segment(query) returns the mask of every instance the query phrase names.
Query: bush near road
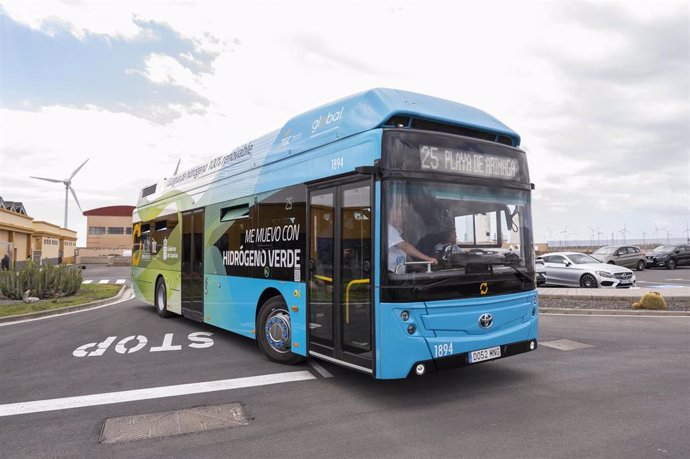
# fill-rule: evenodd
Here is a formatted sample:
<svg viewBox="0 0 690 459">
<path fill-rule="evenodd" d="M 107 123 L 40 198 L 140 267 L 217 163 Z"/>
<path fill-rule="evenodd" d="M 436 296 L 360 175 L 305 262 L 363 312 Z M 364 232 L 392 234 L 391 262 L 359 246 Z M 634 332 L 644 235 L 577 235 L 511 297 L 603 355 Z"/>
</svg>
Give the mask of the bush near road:
<svg viewBox="0 0 690 459">
<path fill-rule="evenodd" d="M 29 259 L 21 270 L 16 270 L 14 266 L 7 270 L 0 270 L 0 293 L 8 298 L 17 300 L 22 299 L 25 295 L 43 299 L 64 297 L 76 294 L 80 289 L 82 281 L 82 272 L 75 266 L 68 266 L 64 265 L 56 266 L 49 264 L 38 266 Z"/>
</svg>

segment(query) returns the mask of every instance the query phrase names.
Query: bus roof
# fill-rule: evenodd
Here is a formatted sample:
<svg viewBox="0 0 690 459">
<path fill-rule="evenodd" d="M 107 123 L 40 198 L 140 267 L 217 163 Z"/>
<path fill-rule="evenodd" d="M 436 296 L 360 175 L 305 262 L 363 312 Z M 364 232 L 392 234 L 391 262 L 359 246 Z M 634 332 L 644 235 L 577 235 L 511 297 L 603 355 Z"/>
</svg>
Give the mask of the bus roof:
<svg viewBox="0 0 690 459">
<path fill-rule="evenodd" d="M 396 127 L 410 127 L 422 129 L 438 129 L 453 133 L 455 128 L 463 135 L 482 136 L 486 140 L 495 141 L 518 147 L 521 139 L 517 133 L 486 112 L 467 105 L 417 93 L 385 88 L 376 88 L 337 100 L 293 117 L 280 129 L 241 146 L 206 163 L 181 172 L 173 177 L 163 180 L 156 191 L 156 184 L 143 189 L 140 198 L 159 193 L 164 189 L 183 189 L 201 177 L 210 175 L 224 169 L 231 169 L 233 174 L 252 166 L 257 161 L 244 161 L 250 158 L 259 159 L 259 163 L 264 165 L 288 156 L 306 151 L 367 131 L 385 126 Z"/>
</svg>

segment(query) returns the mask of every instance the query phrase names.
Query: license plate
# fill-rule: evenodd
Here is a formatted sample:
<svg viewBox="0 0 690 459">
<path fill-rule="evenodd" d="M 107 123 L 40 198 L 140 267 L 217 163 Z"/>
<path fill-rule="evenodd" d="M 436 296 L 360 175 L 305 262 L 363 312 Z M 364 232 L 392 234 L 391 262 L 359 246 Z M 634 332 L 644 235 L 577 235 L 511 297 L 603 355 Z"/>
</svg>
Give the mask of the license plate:
<svg viewBox="0 0 690 459">
<path fill-rule="evenodd" d="M 469 352 L 469 363 L 475 363 L 483 361 L 497 358 L 501 357 L 501 350 L 500 346 L 495 347 L 476 351 Z"/>
<path fill-rule="evenodd" d="M 622 280 L 621 279 L 620 284 L 630 284 L 633 282 L 630 280 Z"/>
</svg>

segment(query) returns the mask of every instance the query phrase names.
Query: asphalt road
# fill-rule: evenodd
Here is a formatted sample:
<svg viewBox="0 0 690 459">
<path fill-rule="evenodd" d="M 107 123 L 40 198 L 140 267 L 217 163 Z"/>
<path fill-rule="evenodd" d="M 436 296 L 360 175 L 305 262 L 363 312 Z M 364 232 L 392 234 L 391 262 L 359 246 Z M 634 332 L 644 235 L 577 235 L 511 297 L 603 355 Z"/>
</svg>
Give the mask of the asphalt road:
<svg viewBox="0 0 690 459">
<path fill-rule="evenodd" d="M 661 286 L 673 287 L 680 286 L 690 288 L 690 266 L 682 266 L 672 270 L 661 268 L 646 269 L 643 271 L 635 271 L 638 287 L 650 287 L 657 288 Z"/>
<path fill-rule="evenodd" d="M 321 362 L 326 373 L 306 364 L 292 368 L 274 364 L 261 355 L 252 340 L 184 319 L 160 319 L 151 308 L 134 299 L 113 306 L 23 323 L 0 326 L 0 440 L 3 457 L 456 457 L 640 457 L 690 457 L 690 430 L 687 418 L 690 408 L 690 317 L 619 317 L 541 316 L 541 346 L 537 351 L 502 360 L 400 381 L 376 381 L 365 375 Z M 104 421 L 109 418 L 231 403 L 240 402 L 251 420 L 246 426 L 186 435 L 113 444 L 101 443 Z M 302 374 L 300 381 L 173 396 L 169 386 L 270 375 L 280 378 Z M 50 411 L 54 399 L 115 392 L 124 397 L 136 389 L 159 388 L 156 398 Z M 17 402 L 39 402 L 29 405 L 39 412 L 7 415 Z M 546 346 L 564 338 L 588 347 L 569 350 Z M 111 343 L 99 352 L 96 343 Z"/>
</svg>

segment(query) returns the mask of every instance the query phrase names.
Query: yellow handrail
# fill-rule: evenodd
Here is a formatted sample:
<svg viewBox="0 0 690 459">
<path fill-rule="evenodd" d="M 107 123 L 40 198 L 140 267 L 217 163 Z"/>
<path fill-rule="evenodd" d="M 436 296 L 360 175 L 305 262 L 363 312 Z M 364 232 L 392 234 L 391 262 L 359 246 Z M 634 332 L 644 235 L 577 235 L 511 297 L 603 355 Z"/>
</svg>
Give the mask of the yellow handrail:
<svg viewBox="0 0 690 459">
<path fill-rule="evenodd" d="M 325 276 L 319 275 L 314 275 L 314 278 L 327 282 L 333 282 L 333 279 Z"/>
<path fill-rule="evenodd" d="M 346 323 L 350 324 L 349 323 L 349 292 L 352 285 L 361 284 L 369 284 L 371 280 L 367 279 L 356 279 L 349 282 L 346 288 Z"/>
</svg>

